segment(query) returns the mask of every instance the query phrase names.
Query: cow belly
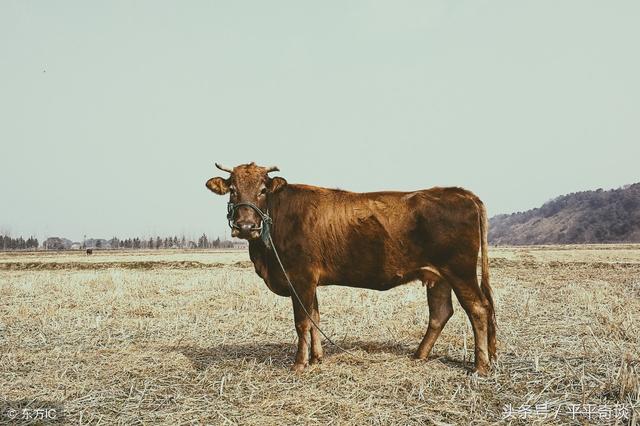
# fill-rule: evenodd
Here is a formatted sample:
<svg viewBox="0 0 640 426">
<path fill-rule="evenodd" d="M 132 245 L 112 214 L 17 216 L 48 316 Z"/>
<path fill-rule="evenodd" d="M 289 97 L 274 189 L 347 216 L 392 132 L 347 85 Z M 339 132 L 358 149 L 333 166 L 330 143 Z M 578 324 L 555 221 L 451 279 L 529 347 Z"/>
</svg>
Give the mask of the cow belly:
<svg viewBox="0 0 640 426">
<path fill-rule="evenodd" d="M 420 282 L 424 285 L 431 287 L 437 282 L 443 278 L 439 269 L 429 263 L 407 272 L 398 272 L 393 275 L 384 277 L 373 275 L 367 278 L 353 279 L 353 277 L 337 277 L 325 283 L 320 283 L 320 285 L 335 285 L 384 291 L 394 288 L 400 285 L 415 281 Z"/>
<path fill-rule="evenodd" d="M 383 291 L 390 290 L 404 283 L 382 282 L 333 282 L 331 283 L 320 283 L 321 286 L 325 286 L 334 285 L 347 287 L 367 289 L 374 290 Z"/>
</svg>

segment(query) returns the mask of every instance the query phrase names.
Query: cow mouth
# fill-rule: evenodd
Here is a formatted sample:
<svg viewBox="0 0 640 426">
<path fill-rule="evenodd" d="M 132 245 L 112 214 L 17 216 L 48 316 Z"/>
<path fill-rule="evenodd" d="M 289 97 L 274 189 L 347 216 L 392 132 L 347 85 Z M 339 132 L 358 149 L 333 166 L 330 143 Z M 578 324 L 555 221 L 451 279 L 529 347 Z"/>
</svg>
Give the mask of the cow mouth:
<svg viewBox="0 0 640 426">
<path fill-rule="evenodd" d="M 253 240 L 259 238 L 261 233 L 261 228 L 257 227 L 247 230 L 243 230 L 236 228 L 232 229 L 231 236 L 237 238 L 248 240 Z"/>
</svg>

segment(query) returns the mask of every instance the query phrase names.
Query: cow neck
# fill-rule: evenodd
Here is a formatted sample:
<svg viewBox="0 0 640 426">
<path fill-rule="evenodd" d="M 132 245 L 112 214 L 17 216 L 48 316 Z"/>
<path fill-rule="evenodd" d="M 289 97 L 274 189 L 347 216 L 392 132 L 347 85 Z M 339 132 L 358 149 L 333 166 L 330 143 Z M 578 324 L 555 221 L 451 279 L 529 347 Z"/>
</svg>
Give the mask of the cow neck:
<svg viewBox="0 0 640 426">
<path fill-rule="evenodd" d="M 276 240 L 276 236 L 274 235 L 274 231 L 276 227 L 275 225 L 277 221 L 278 215 L 278 208 L 280 204 L 280 198 L 281 191 L 271 195 L 267 201 L 267 212 L 272 221 L 272 225 L 270 230 L 271 234 L 273 240 Z"/>
</svg>

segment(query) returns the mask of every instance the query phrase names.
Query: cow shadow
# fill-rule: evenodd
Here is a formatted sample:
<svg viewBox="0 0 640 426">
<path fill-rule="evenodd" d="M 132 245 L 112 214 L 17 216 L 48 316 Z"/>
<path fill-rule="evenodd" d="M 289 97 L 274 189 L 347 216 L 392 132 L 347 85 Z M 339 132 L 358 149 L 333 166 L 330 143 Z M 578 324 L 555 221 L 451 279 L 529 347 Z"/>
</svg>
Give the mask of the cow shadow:
<svg viewBox="0 0 640 426">
<path fill-rule="evenodd" d="M 189 359 L 196 369 L 201 371 L 226 362 L 258 364 L 269 366 L 275 369 L 288 369 L 294 360 L 296 351 L 296 344 L 292 342 L 282 342 L 280 343 L 227 343 L 209 347 L 186 345 L 165 347 L 163 351 L 179 353 Z M 433 363 L 440 363 L 456 369 L 470 370 L 472 364 L 445 356 L 433 356 L 426 360 L 413 360 L 415 346 L 394 342 L 366 341 L 351 341 L 347 343 L 338 343 L 345 349 L 356 354 L 356 361 L 366 364 L 370 361 L 397 361 L 404 360 L 408 362 L 422 363 L 426 366 Z M 352 357 L 327 342 L 323 342 L 325 362 L 333 359 L 336 363 L 345 362 L 351 363 Z"/>
<path fill-rule="evenodd" d="M 197 370 L 205 370 L 212 366 L 220 364 L 229 361 L 248 363 L 254 363 L 270 365 L 277 367 L 283 367 L 290 363 L 295 355 L 295 346 L 290 343 L 269 343 L 265 344 L 249 343 L 240 343 L 236 344 L 221 344 L 216 346 L 204 347 L 188 345 L 164 348 L 168 352 L 177 352 L 189 359 Z"/>
</svg>

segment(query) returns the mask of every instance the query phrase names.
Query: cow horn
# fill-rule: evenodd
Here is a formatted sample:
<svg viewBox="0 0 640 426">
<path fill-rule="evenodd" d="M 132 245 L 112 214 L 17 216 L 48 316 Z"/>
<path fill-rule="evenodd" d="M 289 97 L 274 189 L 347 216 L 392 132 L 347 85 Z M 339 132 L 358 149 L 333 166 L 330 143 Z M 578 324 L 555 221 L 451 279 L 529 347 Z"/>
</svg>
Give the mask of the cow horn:
<svg viewBox="0 0 640 426">
<path fill-rule="evenodd" d="M 233 173 L 233 170 L 230 168 L 220 164 L 216 163 L 215 162 L 215 166 L 219 169 L 223 171 L 225 171 L 229 173 Z"/>
<path fill-rule="evenodd" d="M 271 167 L 266 167 L 266 173 L 274 172 L 280 171 L 278 167 L 276 166 L 269 166 Z"/>
</svg>

